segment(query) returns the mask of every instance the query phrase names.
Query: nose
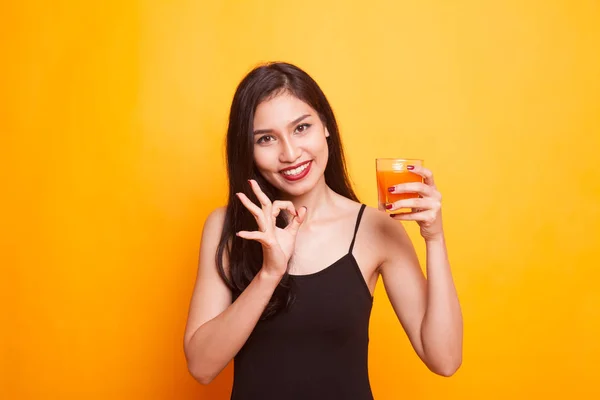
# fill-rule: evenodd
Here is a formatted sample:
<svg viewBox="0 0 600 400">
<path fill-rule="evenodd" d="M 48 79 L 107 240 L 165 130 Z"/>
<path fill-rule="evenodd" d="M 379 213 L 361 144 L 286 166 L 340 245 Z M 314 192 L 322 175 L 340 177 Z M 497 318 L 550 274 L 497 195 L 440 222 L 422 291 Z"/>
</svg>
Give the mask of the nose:
<svg viewBox="0 0 600 400">
<path fill-rule="evenodd" d="M 280 162 L 293 162 L 297 160 L 301 155 L 301 149 L 297 146 L 295 144 L 290 138 L 285 138 L 282 142 L 282 147 L 280 157 Z"/>
</svg>

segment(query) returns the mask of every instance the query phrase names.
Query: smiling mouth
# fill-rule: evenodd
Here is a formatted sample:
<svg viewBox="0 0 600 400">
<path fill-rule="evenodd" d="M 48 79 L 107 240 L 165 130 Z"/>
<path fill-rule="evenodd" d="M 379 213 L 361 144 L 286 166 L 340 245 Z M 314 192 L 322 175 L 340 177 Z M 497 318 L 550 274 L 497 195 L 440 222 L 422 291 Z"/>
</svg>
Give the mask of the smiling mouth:
<svg viewBox="0 0 600 400">
<path fill-rule="evenodd" d="M 308 173 L 312 161 L 308 161 L 303 163 L 296 167 L 287 168 L 279 172 L 288 180 L 293 180 L 301 178 Z"/>
</svg>

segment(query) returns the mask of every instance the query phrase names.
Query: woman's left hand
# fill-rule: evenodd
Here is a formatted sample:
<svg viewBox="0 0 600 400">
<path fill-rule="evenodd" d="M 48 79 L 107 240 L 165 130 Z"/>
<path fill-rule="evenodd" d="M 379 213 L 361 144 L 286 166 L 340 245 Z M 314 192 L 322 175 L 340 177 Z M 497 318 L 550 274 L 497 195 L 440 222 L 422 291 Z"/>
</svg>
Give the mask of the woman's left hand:
<svg viewBox="0 0 600 400">
<path fill-rule="evenodd" d="M 418 165 L 415 165 L 411 172 L 420 175 L 424 178 L 424 182 L 412 182 L 395 185 L 387 189 L 394 194 L 407 193 L 416 193 L 421 196 L 417 198 L 403 199 L 386 205 L 387 211 L 392 211 L 404 208 L 412 208 L 411 212 L 392 214 L 393 219 L 407 221 L 415 221 L 419 224 L 422 237 L 427 241 L 437 240 L 443 238 L 443 229 L 441 213 L 441 205 L 442 195 L 437 189 L 435 185 L 432 172 L 426 168 Z"/>
</svg>

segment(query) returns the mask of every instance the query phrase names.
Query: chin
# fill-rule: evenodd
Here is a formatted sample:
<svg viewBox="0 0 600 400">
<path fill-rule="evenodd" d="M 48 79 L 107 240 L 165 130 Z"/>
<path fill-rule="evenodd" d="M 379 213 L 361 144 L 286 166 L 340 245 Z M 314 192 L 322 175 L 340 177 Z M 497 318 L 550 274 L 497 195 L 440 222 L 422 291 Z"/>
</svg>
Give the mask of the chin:
<svg viewBox="0 0 600 400">
<path fill-rule="evenodd" d="M 314 186 L 309 186 L 311 187 L 297 185 L 293 187 L 288 186 L 290 185 L 285 185 L 284 187 L 278 188 L 281 192 L 293 197 L 298 197 L 303 195 L 311 191 Z"/>
</svg>

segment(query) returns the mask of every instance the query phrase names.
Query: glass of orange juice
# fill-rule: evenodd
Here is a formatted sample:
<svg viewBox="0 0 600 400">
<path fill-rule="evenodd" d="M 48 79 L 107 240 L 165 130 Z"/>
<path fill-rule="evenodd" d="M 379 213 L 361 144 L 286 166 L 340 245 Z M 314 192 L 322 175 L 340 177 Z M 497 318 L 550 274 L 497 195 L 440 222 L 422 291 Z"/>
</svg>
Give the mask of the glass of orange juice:
<svg viewBox="0 0 600 400">
<path fill-rule="evenodd" d="M 385 210 L 391 213 L 398 213 L 403 211 L 401 209 L 390 211 L 385 208 L 386 204 L 392 203 L 399 200 L 419 197 L 418 193 L 394 193 L 387 190 L 392 186 L 399 184 L 410 182 L 423 182 L 423 177 L 408 170 L 406 166 L 413 165 L 423 166 L 423 160 L 419 159 L 387 158 L 376 158 L 376 171 L 378 191 L 378 206 L 380 210 Z"/>
</svg>

